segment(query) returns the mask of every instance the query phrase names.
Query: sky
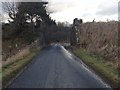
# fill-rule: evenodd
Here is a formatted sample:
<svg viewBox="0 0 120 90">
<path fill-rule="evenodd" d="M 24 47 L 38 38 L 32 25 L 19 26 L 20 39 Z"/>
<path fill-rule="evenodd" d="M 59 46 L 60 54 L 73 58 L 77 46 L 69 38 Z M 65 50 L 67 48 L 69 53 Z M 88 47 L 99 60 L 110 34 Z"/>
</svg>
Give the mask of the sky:
<svg viewBox="0 0 120 90">
<path fill-rule="evenodd" d="M 48 9 L 49 10 L 53 11 L 53 12 L 50 16 L 57 21 L 63 22 L 66 21 L 70 23 L 72 23 L 74 18 L 83 19 L 84 22 L 90 21 L 94 21 L 92 20 L 95 19 L 95 21 L 106 21 L 107 19 L 112 20 L 118 20 L 118 4 L 119 0 L 46 0 L 49 2 Z"/>
<path fill-rule="evenodd" d="M 47 10 L 51 11 L 53 13 L 50 14 L 51 18 L 57 21 L 58 22 L 63 22 L 68 21 L 66 22 L 72 23 L 74 18 L 83 19 L 83 22 L 87 22 L 88 20 L 90 22 L 94 20 L 95 18 L 95 21 L 106 21 L 107 19 L 112 20 L 118 20 L 118 3 L 120 0 L 44 0 L 46 1 L 50 2 L 49 3 L 47 7 Z M 5 18 L 8 16 L 4 15 Z M 31 0 L 27 0 L 29 1 Z"/>
</svg>

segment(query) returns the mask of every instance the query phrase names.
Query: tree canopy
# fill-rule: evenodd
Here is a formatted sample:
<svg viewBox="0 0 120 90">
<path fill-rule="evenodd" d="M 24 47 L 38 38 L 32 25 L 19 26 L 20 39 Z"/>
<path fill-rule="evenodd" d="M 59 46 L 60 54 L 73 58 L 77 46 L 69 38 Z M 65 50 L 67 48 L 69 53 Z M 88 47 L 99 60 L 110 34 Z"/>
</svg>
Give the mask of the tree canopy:
<svg viewBox="0 0 120 90">
<path fill-rule="evenodd" d="M 38 36 L 40 31 L 44 31 L 44 27 L 47 27 L 52 25 L 56 25 L 55 21 L 52 20 L 46 10 L 46 5 L 49 3 L 47 2 L 4 2 L 3 4 L 3 8 L 5 12 L 7 12 L 11 20 L 9 20 L 9 27 L 13 29 L 11 30 L 10 28 L 11 32 L 10 30 L 11 33 L 13 32 L 13 34 L 9 34 L 10 35 L 19 37 L 19 36 L 25 39 L 28 38 L 27 41 L 31 39 L 29 38 L 33 39 L 33 36 L 37 37 Z M 7 31 L 8 33 L 7 29 L 6 31 L 4 26 L 4 32 Z"/>
</svg>

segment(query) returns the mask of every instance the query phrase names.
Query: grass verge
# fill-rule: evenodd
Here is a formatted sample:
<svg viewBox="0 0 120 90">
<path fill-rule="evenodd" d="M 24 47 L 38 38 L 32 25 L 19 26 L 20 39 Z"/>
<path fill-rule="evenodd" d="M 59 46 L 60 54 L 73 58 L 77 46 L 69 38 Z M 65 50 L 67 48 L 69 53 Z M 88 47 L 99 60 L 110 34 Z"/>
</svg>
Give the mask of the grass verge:
<svg viewBox="0 0 120 90">
<path fill-rule="evenodd" d="M 84 64 L 85 63 L 97 73 L 108 83 L 114 88 L 118 88 L 119 87 L 118 84 L 120 81 L 120 80 L 118 76 L 118 72 L 120 72 L 120 70 L 114 68 L 105 63 L 105 60 L 99 56 L 91 54 L 86 52 L 81 49 L 75 49 L 74 52 L 75 55 L 79 57 L 79 58 L 83 60 Z"/>
<path fill-rule="evenodd" d="M 37 54 L 38 50 L 32 49 L 31 49 L 29 54 L 27 56 L 23 57 L 23 59 L 16 60 L 16 61 L 2 67 L 2 83 L 3 87 L 5 87 L 7 83 L 21 71 L 29 62 L 30 64 L 30 62 L 35 55 Z"/>
</svg>

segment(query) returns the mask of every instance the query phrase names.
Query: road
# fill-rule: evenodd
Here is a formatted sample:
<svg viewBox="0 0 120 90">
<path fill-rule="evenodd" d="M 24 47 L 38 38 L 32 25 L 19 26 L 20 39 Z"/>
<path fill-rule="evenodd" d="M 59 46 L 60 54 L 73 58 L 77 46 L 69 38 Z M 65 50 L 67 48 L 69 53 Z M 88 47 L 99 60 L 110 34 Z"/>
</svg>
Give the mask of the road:
<svg viewBox="0 0 120 90">
<path fill-rule="evenodd" d="M 13 81 L 8 87 L 9 88 L 109 88 L 111 87 L 107 84 L 97 75 L 90 69 L 80 60 L 77 58 L 72 54 L 68 51 L 62 46 L 59 44 L 55 44 L 48 47 L 41 51 L 38 55 L 27 67 L 18 77 L 14 80 Z"/>
</svg>

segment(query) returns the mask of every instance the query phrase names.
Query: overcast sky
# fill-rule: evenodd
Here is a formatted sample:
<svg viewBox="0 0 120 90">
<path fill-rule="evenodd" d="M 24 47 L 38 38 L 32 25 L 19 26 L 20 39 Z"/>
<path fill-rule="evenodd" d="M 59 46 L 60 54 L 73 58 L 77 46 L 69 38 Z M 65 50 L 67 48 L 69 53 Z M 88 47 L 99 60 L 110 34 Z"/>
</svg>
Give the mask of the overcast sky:
<svg viewBox="0 0 120 90">
<path fill-rule="evenodd" d="M 52 11 L 53 12 L 50 16 L 57 21 L 63 22 L 66 21 L 70 23 L 72 23 L 74 18 L 84 19 L 83 20 L 84 22 L 89 21 L 93 21 L 94 18 L 97 21 L 106 21 L 107 19 L 114 20 L 118 20 L 118 1 L 120 0 L 45 0 L 49 2 L 48 6 L 48 10 Z M 5 1 L 7 0 L 3 0 L 1 1 Z M 31 0 L 27 0 L 29 1 Z"/>
<path fill-rule="evenodd" d="M 55 12 L 50 15 L 50 16 L 57 21 L 62 21 L 60 22 L 67 21 L 71 23 L 72 23 L 73 19 L 76 18 L 83 19 L 83 21 L 93 21 L 94 18 L 97 21 L 106 21 L 107 19 L 114 20 L 118 20 L 118 4 L 119 0 L 47 0 L 49 3 L 48 7 L 51 11 Z"/>
</svg>

